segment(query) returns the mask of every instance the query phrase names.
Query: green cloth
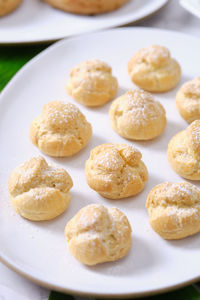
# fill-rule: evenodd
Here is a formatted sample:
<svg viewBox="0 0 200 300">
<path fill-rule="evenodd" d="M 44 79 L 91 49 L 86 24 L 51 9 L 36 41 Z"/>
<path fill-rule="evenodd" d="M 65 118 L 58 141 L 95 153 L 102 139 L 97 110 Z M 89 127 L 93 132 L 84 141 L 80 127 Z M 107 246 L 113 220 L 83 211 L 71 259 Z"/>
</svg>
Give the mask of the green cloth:
<svg viewBox="0 0 200 300">
<path fill-rule="evenodd" d="M 75 298 L 73 296 L 69 295 L 56 292 L 51 292 L 49 298 L 49 300 L 75 300 Z"/>
<path fill-rule="evenodd" d="M 183 288 L 176 291 L 149 297 L 144 298 L 140 298 L 140 300 L 200 300 L 200 293 L 192 286 L 188 286 L 190 287 Z M 49 298 L 49 300 L 74 300 L 77 298 L 66 294 L 66 295 L 56 292 L 51 292 Z"/>
<path fill-rule="evenodd" d="M 0 91 L 3 89 L 8 82 L 19 69 L 27 62 L 36 55 L 47 47 L 47 45 L 35 45 L 33 46 L 14 46 L 16 47 L 2 46 L 0 48 Z"/>
<path fill-rule="evenodd" d="M 47 47 L 47 45 L 33 45 L 31 46 L 15 46 L 17 47 L 1 46 L 0 49 L 0 92 L 8 82 L 19 69 L 27 62 L 36 55 Z M 200 293 L 192 286 L 190 286 L 174 292 L 173 292 L 160 295 L 151 297 L 143 298 L 149 300 L 200 300 Z M 51 292 L 48 300 L 71 300 L 76 299 L 72 296 L 55 292 Z"/>
</svg>

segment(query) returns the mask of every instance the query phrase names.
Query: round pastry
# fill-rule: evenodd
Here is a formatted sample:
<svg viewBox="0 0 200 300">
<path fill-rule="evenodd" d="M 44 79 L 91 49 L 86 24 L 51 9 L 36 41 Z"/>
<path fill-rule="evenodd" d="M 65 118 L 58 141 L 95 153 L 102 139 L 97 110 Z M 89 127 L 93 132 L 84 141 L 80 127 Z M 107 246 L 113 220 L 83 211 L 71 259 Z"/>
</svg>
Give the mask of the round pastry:
<svg viewBox="0 0 200 300">
<path fill-rule="evenodd" d="M 124 144 L 103 144 L 96 147 L 90 152 L 90 158 L 86 161 L 85 170 L 86 178 L 87 182 L 90 187 L 101 195 L 106 198 L 113 199 L 119 199 L 129 197 L 137 194 L 143 190 L 146 183 L 148 179 L 148 173 L 147 169 L 145 165 L 141 159 L 143 155 L 137 149 L 132 146 Z"/>
<path fill-rule="evenodd" d="M 66 210 L 69 204 L 71 197 L 69 191 L 72 188 L 73 184 L 71 177 L 65 170 L 54 165 L 48 165 L 44 158 L 40 157 L 35 157 L 13 170 L 9 178 L 9 193 L 12 204 L 16 212 L 23 217 L 30 220 L 37 221 L 49 220 L 55 218 Z"/>
<path fill-rule="evenodd" d="M 150 221 L 152 227 L 162 238 L 167 239 L 180 239 L 194 234 L 200 232 L 200 192 L 195 186 L 191 184 L 186 182 L 176 183 L 165 182 L 158 185 L 153 188 L 150 192 L 147 198 L 146 207 L 148 210 Z"/>
<path fill-rule="evenodd" d="M 68 222 L 65 228 L 65 234 L 70 252 L 80 262 L 87 265 L 95 265 L 100 263 L 118 260 L 123 257 L 129 252 L 132 243 L 131 234 L 132 230 L 127 218 L 118 208 L 107 208 L 99 204 L 92 204 L 83 208 Z"/>
<path fill-rule="evenodd" d="M 120 135 L 125 138 L 133 140 L 149 140 L 154 138 L 160 135 L 164 130 L 166 126 L 166 115 L 165 110 L 161 104 L 153 99 L 152 95 L 144 91 L 136 89 L 126 93 L 115 100 L 111 105 L 109 112 L 110 120 L 112 128 Z"/>
<path fill-rule="evenodd" d="M 118 83 L 116 78 L 112 76 L 112 69 L 105 63 L 99 60 L 88 60 L 78 65 L 71 70 L 70 74 L 70 78 L 67 83 L 67 90 L 70 95 L 75 99 L 82 104 L 86 106 L 100 106 L 113 99 L 117 92 L 118 88 Z"/>
<path fill-rule="evenodd" d="M 0 17 L 10 13 L 13 11 L 21 4 L 22 0 L 0 0 Z"/>
<path fill-rule="evenodd" d="M 171 166 L 174 170 L 176 172 L 181 176 L 187 179 L 194 180 L 200 180 L 200 120 L 196 120 L 187 127 L 187 129 L 176 134 L 170 141 L 168 145 L 168 149 L 167 154 L 168 160 Z"/>
<path fill-rule="evenodd" d="M 176 105 L 179 112 L 182 117 L 189 123 L 193 122 L 195 120 L 199 120 L 200 118 L 200 77 L 197 78 L 187 82 L 181 87 L 176 96 Z"/>
<path fill-rule="evenodd" d="M 76 106 L 70 103 L 66 103 L 59 101 L 54 101 L 47 104 L 43 106 L 42 114 L 35 118 L 32 123 L 30 129 L 30 136 L 32 143 L 36 146 L 43 152 L 48 155 L 56 157 L 63 157 L 70 156 L 80 151 L 89 141 L 91 137 L 92 133 L 92 129 L 91 125 L 87 121 L 85 117 Z"/>
<path fill-rule="evenodd" d="M 87 15 L 97 14 L 109 12 L 117 9 L 130 0 L 45 0 L 46 2 L 54 7 L 71 13 Z"/>
<path fill-rule="evenodd" d="M 141 88 L 148 91 L 153 92 L 165 92 L 170 90 L 175 87 L 178 83 L 181 75 L 181 70 L 180 66 L 176 60 L 171 57 L 169 50 L 165 47 L 157 45 L 153 45 L 147 48 L 143 48 L 133 55 L 128 64 L 128 71 L 132 81 L 134 83 Z"/>
</svg>

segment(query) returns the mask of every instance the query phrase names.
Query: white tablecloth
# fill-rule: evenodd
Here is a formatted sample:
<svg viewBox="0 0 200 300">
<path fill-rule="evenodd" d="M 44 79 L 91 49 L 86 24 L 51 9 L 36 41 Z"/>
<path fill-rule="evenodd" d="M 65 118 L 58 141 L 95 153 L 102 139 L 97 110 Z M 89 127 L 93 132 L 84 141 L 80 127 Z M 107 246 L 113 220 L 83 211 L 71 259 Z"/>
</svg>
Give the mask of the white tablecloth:
<svg viewBox="0 0 200 300">
<path fill-rule="evenodd" d="M 166 6 L 160 11 L 155 15 L 149 18 L 148 20 L 136 23 L 139 26 L 144 26 L 174 30 L 190 34 L 195 36 L 200 37 L 200 19 L 199 19 L 186 11 L 179 5 L 178 0 L 170 0 L 167 6 Z M 48 300 L 49 290 L 39 287 L 18 275 L 1 264 L 0 265 L 0 300 Z"/>
</svg>

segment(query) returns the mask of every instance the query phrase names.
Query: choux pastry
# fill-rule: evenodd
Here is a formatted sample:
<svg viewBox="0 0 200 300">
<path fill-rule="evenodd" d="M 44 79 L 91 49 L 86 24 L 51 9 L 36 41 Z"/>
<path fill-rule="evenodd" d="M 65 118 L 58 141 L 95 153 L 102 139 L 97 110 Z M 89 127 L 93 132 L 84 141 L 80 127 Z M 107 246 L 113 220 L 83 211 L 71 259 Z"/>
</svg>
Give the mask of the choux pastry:
<svg viewBox="0 0 200 300">
<path fill-rule="evenodd" d="M 0 17 L 8 14 L 12 12 L 21 4 L 22 0 L 0 0 Z"/>
<path fill-rule="evenodd" d="M 45 0 L 46 2 L 54 7 L 71 13 L 87 15 L 99 14 L 109 12 L 117 9 L 130 0 L 78 0 Z"/>
<path fill-rule="evenodd" d="M 83 208 L 68 222 L 65 228 L 65 234 L 70 252 L 80 262 L 87 265 L 95 265 L 100 263 L 118 260 L 123 257 L 129 252 L 132 243 L 131 236 L 132 229 L 126 216 L 117 208 L 107 208 L 99 204 L 92 204 Z"/>
<path fill-rule="evenodd" d="M 66 103 L 59 101 L 54 101 L 47 104 L 43 106 L 42 114 L 35 118 L 32 123 L 30 129 L 30 138 L 33 144 L 39 148 L 42 152 L 48 155 L 56 157 L 65 157 L 70 156 L 78 152 L 86 146 L 90 139 L 92 134 L 92 128 L 90 123 L 88 123 L 85 117 L 76 106 L 70 103 Z"/>
<path fill-rule="evenodd" d="M 35 157 L 13 170 L 9 178 L 9 191 L 10 197 L 13 207 L 18 214 L 27 219 L 35 221 L 40 221 L 53 219 L 65 211 L 69 204 L 71 197 L 69 191 L 72 188 L 73 184 L 71 177 L 65 170 L 54 165 L 48 165 L 44 158 L 40 157 Z"/>
<path fill-rule="evenodd" d="M 179 64 L 176 60 L 171 57 L 169 50 L 165 47 L 157 45 L 153 45 L 147 48 L 143 48 L 133 55 L 128 64 L 128 72 L 133 83 L 145 90 L 152 92 L 165 92 L 170 90 L 174 88 L 178 83 L 180 79 L 181 73 L 181 69 Z"/>
<path fill-rule="evenodd" d="M 181 87 L 176 96 L 176 105 L 179 112 L 183 119 L 184 119 L 189 123 L 200 119 L 200 77 L 196 78 L 187 82 Z"/>
<path fill-rule="evenodd" d="M 187 129 L 180 132 L 175 135 L 170 141 L 168 145 L 167 156 L 170 164 L 174 171 L 184 178 L 192 180 L 200 180 L 200 120 L 196 120 L 187 127 Z"/>
<path fill-rule="evenodd" d="M 144 163 L 141 159 L 143 155 L 137 149 L 132 146 L 124 144 L 113 144 L 109 143 L 107 144 L 103 144 L 96 147 L 90 152 L 90 158 L 86 161 L 85 170 L 86 178 L 87 182 L 90 187 L 101 195 L 106 198 L 113 199 L 118 199 L 132 196 L 137 194 L 143 190 L 146 183 L 148 179 L 148 172 L 146 167 Z"/>
<path fill-rule="evenodd" d="M 165 110 L 159 102 L 154 100 L 152 95 L 142 90 L 138 89 L 133 90 L 128 92 L 118 98 L 112 102 L 109 112 L 109 115 L 112 128 L 120 135 L 125 138 L 133 140 L 149 140 L 154 138 L 160 135 L 164 130 L 166 126 L 166 115 Z"/>
<path fill-rule="evenodd" d="M 67 90 L 70 95 L 76 100 L 82 104 L 86 106 L 94 107 L 95 106 L 100 106 L 113 99 L 117 92 L 118 88 L 118 83 L 116 78 L 112 74 L 112 70 L 110 66 L 103 62 L 99 60 L 89 60 L 79 64 L 71 70 L 69 79 L 67 83 Z"/>
<path fill-rule="evenodd" d="M 158 185 L 153 188 L 150 192 L 147 198 L 146 205 L 149 214 L 150 222 L 152 227 L 159 235 L 165 239 L 180 239 L 194 234 L 200 232 L 200 192 L 195 186 L 191 184 L 186 182 L 176 183 L 165 182 Z"/>
</svg>

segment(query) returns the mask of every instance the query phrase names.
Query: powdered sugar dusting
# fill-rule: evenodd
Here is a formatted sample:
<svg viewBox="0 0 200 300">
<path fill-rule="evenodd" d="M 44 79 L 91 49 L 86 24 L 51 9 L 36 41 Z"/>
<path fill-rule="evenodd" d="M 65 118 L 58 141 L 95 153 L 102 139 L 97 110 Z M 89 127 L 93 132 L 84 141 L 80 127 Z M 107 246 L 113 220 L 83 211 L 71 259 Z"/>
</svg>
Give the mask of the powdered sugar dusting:
<svg viewBox="0 0 200 300">
<path fill-rule="evenodd" d="M 166 210 L 173 208 L 173 207 L 181 211 L 181 209 L 187 210 L 188 209 L 196 209 L 200 211 L 200 192 L 196 187 L 191 184 L 186 182 L 176 183 L 175 183 L 166 182 L 159 185 L 153 189 L 150 193 L 148 198 L 147 207 L 157 208 L 161 207 L 165 209 Z"/>
<path fill-rule="evenodd" d="M 177 191 L 180 196 L 196 196 L 196 192 L 193 190 L 192 186 L 190 186 L 186 184 L 172 184 L 172 188 L 173 186 Z"/>
<path fill-rule="evenodd" d="M 192 80 L 185 83 L 181 89 L 181 90 L 184 94 L 186 97 L 198 100 L 200 101 L 200 77 L 197 78 Z"/>
<path fill-rule="evenodd" d="M 123 161 L 121 157 L 119 155 L 115 149 L 109 149 L 108 152 L 103 153 L 98 155 L 99 156 L 95 156 L 94 163 L 95 165 L 108 169 L 116 170 L 120 168 L 118 167 L 123 167 Z"/>
<path fill-rule="evenodd" d="M 169 216 L 175 215 L 175 216 L 183 218 L 189 217 L 193 217 L 197 219 L 198 218 L 200 217 L 200 210 L 199 212 L 197 208 L 190 207 L 184 208 L 183 208 L 175 206 L 171 206 L 166 209 L 166 214 Z"/>
<path fill-rule="evenodd" d="M 111 69 L 108 64 L 104 62 L 99 60 L 100 59 L 95 59 L 93 60 L 88 60 L 83 62 L 79 64 L 75 67 L 72 70 L 70 74 L 71 77 L 76 76 L 74 77 L 81 75 L 81 73 L 83 74 L 87 73 L 85 72 L 92 74 L 90 73 L 97 72 L 106 72 L 111 73 Z"/>
<path fill-rule="evenodd" d="M 32 189 L 28 192 L 30 196 L 34 198 L 34 200 L 36 200 L 34 203 L 34 205 L 39 205 L 39 200 L 41 200 L 44 196 L 45 193 L 43 189 L 42 188 L 38 188 L 36 189 Z"/>
<path fill-rule="evenodd" d="M 149 63 L 158 64 L 166 61 L 170 58 L 170 54 L 168 49 L 165 47 L 157 45 L 151 45 L 151 46 L 147 48 L 143 48 L 138 52 L 139 56 L 139 62 L 141 62 L 145 61 Z M 141 59 L 140 57 L 141 55 Z"/>
<path fill-rule="evenodd" d="M 196 122 L 197 127 L 196 125 L 195 128 L 192 129 L 194 129 L 192 133 L 194 140 L 196 144 L 200 145 L 200 121 Z"/>
<path fill-rule="evenodd" d="M 97 208 L 100 211 L 106 211 L 106 210 L 102 205 L 98 204 L 93 204 L 92 207 L 92 214 L 89 214 L 87 208 L 89 207 L 86 207 L 83 209 L 82 210 L 78 221 L 80 226 L 84 228 L 88 226 L 92 226 L 96 223 L 99 218 L 100 214 L 101 213 L 97 212 Z"/>
<path fill-rule="evenodd" d="M 78 121 L 80 118 L 81 114 L 78 108 L 74 105 L 70 103 L 66 103 L 61 101 L 60 102 L 56 101 L 58 102 L 50 102 L 46 107 L 44 116 L 48 118 L 52 124 L 53 123 L 55 125 L 68 125 L 68 123 L 74 121 Z"/>
<path fill-rule="evenodd" d="M 10 181 L 10 193 L 15 197 L 24 193 L 31 192 L 34 197 L 37 201 L 42 195 L 38 196 L 38 192 L 41 187 L 41 193 L 45 194 L 44 188 L 52 188 L 57 189 L 61 191 L 66 192 L 71 188 L 72 184 L 71 178 L 65 170 L 54 165 L 48 165 L 44 159 L 40 157 L 34 157 L 20 166 L 15 169 L 12 173 Z"/>
<path fill-rule="evenodd" d="M 124 107 L 127 106 L 127 108 L 125 108 L 126 113 L 132 118 L 135 124 L 141 124 L 145 125 L 148 120 L 154 120 L 158 119 L 162 115 L 164 115 L 164 110 L 160 104 L 159 102 L 153 100 L 153 99 L 152 95 L 138 89 L 135 90 L 127 93 L 127 100 L 128 101 L 124 102 Z"/>
<path fill-rule="evenodd" d="M 184 201 L 184 204 L 189 206 L 196 202 L 196 201 L 199 202 L 199 206 L 200 204 L 200 200 L 198 191 L 196 187 L 188 183 L 185 182 L 181 183 L 172 183 L 165 186 L 165 189 L 164 189 L 167 194 L 169 193 L 170 198 L 174 198 L 176 202 L 176 196 L 178 196 L 183 202 L 183 199 L 186 199 L 186 201 Z M 190 201 L 188 200 L 191 199 Z"/>
<path fill-rule="evenodd" d="M 125 186 L 126 185 L 131 182 L 135 181 L 137 177 L 133 172 L 129 171 L 127 171 L 127 176 L 124 181 Z"/>
</svg>

